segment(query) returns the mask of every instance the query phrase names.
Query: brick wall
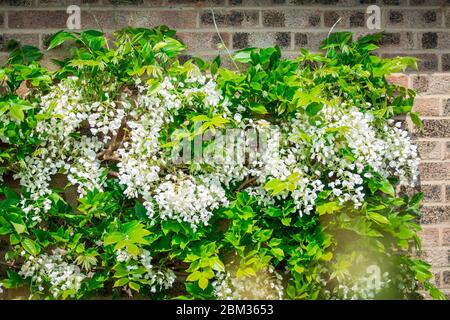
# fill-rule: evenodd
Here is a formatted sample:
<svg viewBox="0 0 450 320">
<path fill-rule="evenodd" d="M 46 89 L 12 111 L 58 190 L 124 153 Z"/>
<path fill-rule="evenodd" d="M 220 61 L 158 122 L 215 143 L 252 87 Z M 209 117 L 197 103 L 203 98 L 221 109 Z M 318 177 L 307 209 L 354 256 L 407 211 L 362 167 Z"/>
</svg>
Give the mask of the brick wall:
<svg viewBox="0 0 450 320">
<path fill-rule="evenodd" d="M 419 94 L 414 108 L 422 114 L 425 127 L 424 132 L 413 132 L 423 160 L 421 166 L 421 189 L 426 193 L 421 222 L 424 228 L 422 235 L 424 248 L 423 255 L 434 267 L 436 284 L 450 295 L 450 0 L 207 0 L 201 1 L 189 0 L 0 0 L 0 58 L 5 57 L 4 44 L 9 39 L 14 38 L 43 48 L 48 35 L 65 27 L 67 18 L 66 7 L 71 4 L 80 4 L 82 28 L 97 28 L 109 32 L 127 25 L 149 27 L 165 24 L 177 29 L 180 37 L 191 49 L 190 53 L 209 58 L 225 51 L 216 49 L 220 39 L 216 33 L 210 8 L 214 8 L 215 17 L 223 39 L 228 48 L 237 49 L 249 46 L 264 46 L 279 45 L 286 56 L 295 55 L 301 46 L 315 50 L 338 18 L 343 18 L 334 30 L 352 30 L 358 35 L 370 32 L 366 26 L 366 10 L 369 5 L 376 4 L 381 8 L 381 27 L 386 33 L 378 53 L 383 56 L 409 55 L 420 58 L 419 71 L 393 76 L 391 80 L 417 90 Z"/>
</svg>

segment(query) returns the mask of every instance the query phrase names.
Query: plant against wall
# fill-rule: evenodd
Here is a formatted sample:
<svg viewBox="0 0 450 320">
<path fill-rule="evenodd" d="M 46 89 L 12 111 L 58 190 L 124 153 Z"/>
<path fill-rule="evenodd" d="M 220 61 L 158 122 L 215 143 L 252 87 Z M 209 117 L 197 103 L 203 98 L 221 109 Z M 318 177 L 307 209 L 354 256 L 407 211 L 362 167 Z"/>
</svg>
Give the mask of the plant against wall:
<svg viewBox="0 0 450 320">
<path fill-rule="evenodd" d="M 143 296 L 155 299 L 177 298 L 214 299 L 371 299 L 376 298 L 419 299 L 419 285 L 435 298 L 444 298 L 430 282 L 429 265 L 411 255 L 420 248 L 417 222 L 422 194 L 410 196 L 395 191 L 397 186 L 409 186 L 418 180 L 418 154 L 406 131 L 391 118 L 407 113 L 416 125 L 421 126 L 419 116 L 411 111 L 415 92 L 386 82 L 385 75 L 416 65 L 412 58 L 382 59 L 371 54 L 380 35 L 370 35 L 353 42 L 351 33 L 337 33 L 324 40 L 322 54 L 302 50 L 296 59 L 282 59 L 279 48 L 241 50 L 232 56 L 238 71 L 221 67 L 219 57 L 210 63 L 197 58 L 182 62 L 180 55 L 186 48 L 167 27 L 152 29 L 126 29 L 116 32 L 113 44 L 99 31 L 59 32 L 49 42 L 50 50 L 70 41 L 70 54 L 53 73 L 38 64 L 42 55 L 36 48 L 10 43 L 11 56 L 0 72 L 2 87 L 0 129 L 4 201 L 0 201 L 0 234 L 5 244 L 1 262 L 6 272 L 0 283 L 3 288 L 27 287 L 32 298 L 67 299 Z M 68 186 L 76 186 L 78 197 L 76 206 L 65 199 L 63 190 L 53 187 L 56 176 L 66 176 Z M 11 178 L 20 182 L 20 191 L 7 186 Z M 183 289 L 173 285 L 182 281 Z"/>
</svg>

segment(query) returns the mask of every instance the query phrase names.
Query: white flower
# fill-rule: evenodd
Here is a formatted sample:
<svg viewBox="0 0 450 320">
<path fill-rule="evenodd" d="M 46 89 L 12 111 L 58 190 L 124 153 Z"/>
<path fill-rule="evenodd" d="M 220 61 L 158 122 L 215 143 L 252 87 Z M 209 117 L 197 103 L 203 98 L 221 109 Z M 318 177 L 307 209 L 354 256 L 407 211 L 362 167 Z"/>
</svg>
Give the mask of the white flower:
<svg viewBox="0 0 450 320">
<path fill-rule="evenodd" d="M 50 292 L 56 299 L 60 293 L 70 289 L 76 292 L 81 289 L 81 283 L 86 277 L 77 266 L 66 261 L 62 250 L 57 249 L 50 255 L 42 254 L 35 258 L 31 256 L 28 259 L 22 266 L 19 274 L 25 278 L 30 278 L 32 282 L 39 284 L 39 291 L 43 290 L 44 283 L 43 279 L 45 278 Z"/>
<path fill-rule="evenodd" d="M 219 272 L 216 275 L 216 279 L 212 284 L 214 291 L 214 295 L 221 300 L 252 300 L 256 299 L 263 300 L 283 300 L 284 288 L 282 282 L 282 276 L 270 265 L 263 267 L 257 272 L 257 276 L 237 276 L 237 266 L 232 262 L 226 266 L 227 270 L 225 273 Z"/>
</svg>

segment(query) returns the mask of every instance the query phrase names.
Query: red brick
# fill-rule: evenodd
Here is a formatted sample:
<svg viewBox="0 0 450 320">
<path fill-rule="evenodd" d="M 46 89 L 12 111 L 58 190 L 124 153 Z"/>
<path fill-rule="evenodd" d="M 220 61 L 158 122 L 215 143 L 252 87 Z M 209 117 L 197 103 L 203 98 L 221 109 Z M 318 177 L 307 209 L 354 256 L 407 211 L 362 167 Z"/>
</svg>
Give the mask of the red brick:
<svg viewBox="0 0 450 320">
<path fill-rule="evenodd" d="M 0 5 L 4 6 L 19 7 L 30 7 L 34 6 L 34 0 L 1 0 L 0 3 Z"/>
<path fill-rule="evenodd" d="M 444 153 L 444 158 L 445 160 L 449 160 L 450 158 L 450 141 L 446 141 L 445 143 L 444 141 L 445 146 Z"/>
<path fill-rule="evenodd" d="M 421 211 L 420 223 L 425 224 L 435 224 L 450 221 L 450 206 L 432 205 L 426 205 L 422 206 Z"/>
<path fill-rule="evenodd" d="M 417 97 L 414 102 L 413 111 L 418 112 L 423 116 L 439 116 L 440 114 L 441 108 L 441 104 L 442 102 L 440 98 L 432 97 Z"/>
<path fill-rule="evenodd" d="M 9 56 L 8 53 L 2 52 L 0 52 L 0 64 L 3 64 L 1 65 L 5 64 Z"/>
<path fill-rule="evenodd" d="M 30 29 L 51 28 L 55 28 L 60 29 L 66 27 L 66 23 L 69 16 L 65 11 L 57 10 L 59 11 L 35 11 L 31 10 L 29 11 L 14 11 L 8 12 L 8 24 L 9 28 L 23 28 Z"/>
<path fill-rule="evenodd" d="M 430 270 L 433 272 L 433 276 L 432 280 L 434 283 L 436 287 L 440 288 L 441 286 L 441 273 L 440 271 L 434 272 L 432 271 L 434 270 Z"/>
<path fill-rule="evenodd" d="M 425 203 L 438 202 L 442 202 L 443 200 L 442 185 L 433 185 L 423 184 L 425 185 L 421 185 L 421 191 L 424 193 L 424 197 L 423 202 Z"/>
<path fill-rule="evenodd" d="M 387 15 L 387 29 L 398 28 L 437 28 L 441 26 L 443 17 L 442 10 L 435 10 L 429 9 L 417 10 L 417 8 L 410 10 L 406 10 L 403 8 L 389 11 L 389 15 Z M 425 1 L 429 3 L 429 0 Z"/>
<path fill-rule="evenodd" d="M 300 30 L 308 28 L 309 29 L 314 29 L 320 27 L 321 19 L 321 14 L 319 10 L 292 9 L 284 11 L 285 17 L 285 24 L 287 28 L 292 29 Z"/>
<path fill-rule="evenodd" d="M 186 11 L 119 11 L 115 11 L 82 11 L 82 15 L 81 20 L 83 28 L 100 28 L 112 30 L 129 26 L 150 28 L 165 24 L 171 28 L 180 29 L 196 28 L 197 12 L 192 10 Z"/>
<path fill-rule="evenodd" d="M 442 110 L 443 108 L 442 112 L 443 116 L 450 116 L 450 99 L 448 98 L 446 98 L 442 100 Z"/>
<path fill-rule="evenodd" d="M 442 281 L 443 287 L 448 288 L 450 287 L 450 270 L 444 270 L 442 273 Z"/>
<path fill-rule="evenodd" d="M 124 6 L 160 6 L 163 4 L 163 0 L 103 0 L 103 4 L 105 5 Z M 85 1 L 81 0 L 81 3 Z M 97 3 L 98 0 L 96 0 Z M 93 0 L 88 0 L 91 1 Z"/>
<path fill-rule="evenodd" d="M 442 245 L 445 246 L 450 246 L 450 227 L 446 228 L 443 228 L 442 231 Z"/>
<path fill-rule="evenodd" d="M 205 10 L 200 13 L 200 25 L 205 26 L 214 27 L 214 20 L 219 27 L 255 27 L 259 25 L 259 12 L 255 10 L 245 10 L 241 11 L 231 10 L 232 11 L 224 10 L 214 10 L 214 19 L 212 14 L 211 10 Z"/>
<path fill-rule="evenodd" d="M 3 34 L 2 37 L 3 37 L 1 41 L 0 42 L 1 50 L 5 50 L 4 45 L 10 40 L 15 40 L 20 42 L 21 44 L 26 45 L 32 45 L 38 47 L 40 43 L 39 42 L 39 35 L 35 34 L 28 34 L 23 33 L 25 34 Z"/>
<path fill-rule="evenodd" d="M 385 32 L 379 44 L 381 49 L 389 49 L 390 52 L 392 52 L 392 49 L 396 49 L 400 48 L 405 49 L 414 49 L 414 36 L 412 32 Z"/>
<path fill-rule="evenodd" d="M 223 5 L 225 4 L 225 0 L 167 0 L 168 4 L 171 6 L 181 6 L 181 7 L 185 6 L 206 7 L 206 8 L 211 6 L 212 5 Z"/>
<path fill-rule="evenodd" d="M 439 180 L 450 179 L 450 162 L 422 162 L 420 165 L 421 179 L 424 180 Z"/>
<path fill-rule="evenodd" d="M 324 24 L 326 28 L 331 28 L 339 19 L 339 23 L 335 26 L 338 28 L 347 28 L 351 27 L 353 28 L 362 27 L 366 27 L 366 17 L 365 10 L 353 10 L 355 11 L 347 10 L 342 10 L 340 11 L 334 10 L 330 11 L 324 11 Z"/>
<path fill-rule="evenodd" d="M 310 32 L 299 32 L 294 34 L 294 49 L 305 48 L 309 49 L 309 50 L 317 52 L 319 49 L 321 45 L 323 40 L 327 37 L 327 33 L 325 31 L 324 33 L 320 32 L 316 33 Z"/>
<path fill-rule="evenodd" d="M 183 32 L 179 32 L 181 33 L 177 33 L 177 37 L 186 44 L 186 45 L 190 51 L 214 50 L 218 50 L 218 45 L 222 43 L 217 33 L 213 32 L 191 33 Z M 221 33 L 221 36 L 226 46 L 230 48 L 230 40 L 229 42 L 230 34 L 228 33 Z"/>
<path fill-rule="evenodd" d="M 247 33 L 235 33 L 233 36 L 233 49 L 240 49 L 246 47 L 269 47 L 277 45 L 282 49 L 286 49 L 290 48 L 291 40 L 291 33 L 287 32 L 255 32 Z"/>
<path fill-rule="evenodd" d="M 419 257 L 423 259 L 427 262 L 433 265 L 433 267 L 445 267 L 449 265 L 448 258 L 448 249 L 444 248 L 425 248 L 419 255 Z"/>
<path fill-rule="evenodd" d="M 417 137 L 445 138 L 450 137 L 450 119 L 423 119 L 423 130 L 416 130 Z"/>
<path fill-rule="evenodd" d="M 46 7 L 44 6 L 51 7 L 60 7 L 65 9 L 70 5 L 77 5 L 81 7 L 85 6 L 86 7 L 99 6 L 100 4 L 100 0 L 38 0 L 38 7 Z M 143 0 L 136 0 L 139 1 L 145 1 Z M 129 0 L 124 0 L 127 1 L 131 1 Z"/>
<path fill-rule="evenodd" d="M 434 227 L 432 228 L 423 228 L 423 230 L 419 232 L 419 235 L 422 241 L 422 245 L 423 247 L 427 247 L 438 246 L 439 244 L 439 229 Z"/>
<path fill-rule="evenodd" d="M 401 86 L 406 88 L 410 87 L 408 85 L 408 77 L 407 75 L 399 74 L 391 74 L 393 75 L 386 76 L 386 80 L 390 83 Z"/>
<path fill-rule="evenodd" d="M 418 148 L 419 154 L 419 155 L 422 160 L 436 160 L 441 159 L 441 143 L 438 141 L 414 141 Z"/>
<path fill-rule="evenodd" d="M 435 74 L 431 75 L 419 75 L 413 76 L 414 89 L 416 89 L 420 92 L 431 94 L 448 94 L 450 91 L 450 74 Z"/>
</svg>

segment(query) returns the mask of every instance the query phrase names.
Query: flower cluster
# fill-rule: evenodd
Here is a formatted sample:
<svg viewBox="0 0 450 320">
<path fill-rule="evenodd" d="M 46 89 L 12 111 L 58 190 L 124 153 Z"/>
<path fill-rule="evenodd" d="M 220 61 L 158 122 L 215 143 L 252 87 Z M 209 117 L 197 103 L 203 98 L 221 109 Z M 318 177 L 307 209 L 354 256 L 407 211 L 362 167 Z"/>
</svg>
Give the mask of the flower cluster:
<svg viewBox="0 0 450 320">
<path fill-rule="evenodd" d="M 345 281 L 340 282 L 337 288 L 331 293 L 329 298 L 333 299 L 356 300 L 361 300 L 374 299 L 381 291 L 389 286 L 392 282 L 391 277 L 388 272 L 378 274 L 376 278 L 372 273 L 364 274 L 359 277 L 351 279 L 351 283 L 345 283 Z M 373 267 L 380 268 L 377 266 L 371 266 Z"/>
<path fill-rule="evenodd" d="M 152 293 L 158 292 L 162 290 L 166 290 L 171 288 L 177 277 L 171 269 L 160 266 L 154 266 L 152 263 L 152 256 L 148 250 L 142 250 L 142 253 L 136 257 L 128 254 L 125 250 L 118 250 L 116 253 L 116 260 L 120 263 L 127 263 L 126 268 L 128 275 L 128 279 L 129 281 L 142 283 L 147 285 Z"/>
<path fill-rule="evenodd" d="M 79 194 L 83 195 L 90 190 L 102 190 L 106 173 L 101 160 L 118 160 L 118 180 L 126 187 L 125 194 L 131 198 L 143 197 L 151 217 L 154 211 L 153 205 L 155 202 L 161 219 L 174 219 L 190 223 L 194 228 L 199 224 L 206 224 L 212 215 L 212 210 L 227 203 L 224 191 L 219 181 L 212 176 L 194 177 L 188 172 L 174 181 L 168 174 L 172 171 L 168 159 L 164 157 L 160 142 L 162 133 L 167 131 L 180 109 L 187 107 L 202 110 L 219 109 L 224 110 L 220 104 L 223 98 L 214 81 L 203 76 L 189 78 L 182 82 L 174 78 L 167 77 L 162 81 L 157 90 L 150 90 L 136 78 L 137 93 L 123 92 L 117 101 L 90 101 L 90 96 L 77 89 L 82 84 L 78 78 L 70 77 L 55 86 L 47 96 L 42 97 L 40 115 L 45 119 L 39 123 L 35 133 L 42 141 L 37 151 L 32 155 L 26 157 L 20 172 L 16 176 L 29 191 L 33 200 L 51 193 L 50 187 L 53 176 L 58 173 L 66 174 L 70 183 L 77 185 Z M 182 199 L 184 203 L 175 203 Z"/>
<path fill-rule="evenodd" d="M 213 283 L 214 295 L 221 300 L 283 300 L 284 288 L 282 282 L 282 276 L 275 271 L 273 267 L 270 264 L 268 267 L 258 272 L 258 276 L 237 276 L 235 268 L 223 273 L 217 274 L 217 280 Z"/>
<path fill-rule="evenodd" d="M 102 110 L 109 113 L 101 103 L 91 103 L 85 99 L 79 89 L 80 84 L 77 78 L 71 76 L 55 86 L 47 96 L 42 97 L 41 108 L 39 114 L 44 120 L 39 122 L 34 134 L 40 138 L 41 142 L 38 149 L 31 155 L 27 156 L 21 166 L 21 171 L 14 177 L 20 179 L 21 185 L 25 186 L 31 195 L 32 200 L 51 193 L 50 184 L 53 176 L 58 173 L 65 173 L 71 183 L 78 185 L 78 192 L 83 195 L 88 191 L 96 188 L 101 191 L 102 187 L 101 179 L 102 173 L 100 162 L 95 155 L 106 145 L 96 136 L 79 135 L 79 130 L 83 129 L 90 114 Z"/>
<path fill-rule="evenodd" d="M 388 124 L 379 129 L 374 123 L 374 116 L 368 111 L 364 113 L 344 103 L 338 106 L 325 106 L 318 114 L 317 119 L 311 122 L 308 115 L 299 113 L 284 132 L 280 129 L 274 132 L 268 141 L 267 150 L 259 160 L 260 170 L 251 171 L 262 182 L 273 178 L 285 181 L 294 177 L 295 188 L 289 195 L 293 199 L 300 214 L 312 212 L 319 193 L 325 190 L 329 190 L 331 196 L 337 199 L 340 204 L 351 202 L 356 208 L 362 205 L 365 196 L 363 184 L 365 179 L 372 178 L 374 172 L 385 178 L 392 176 L 397 177 L 401 186 L 417 183 L 419 159 L 416 146 L 412 144 L 407 132 L 401 129 L 398 123 L 393 126 Z M 263 202 L 270 203 L 270 198 L 261 186 L 251 190 L 253 195 L 258 195 Z M 278 196 L 284 198 L 289 194 L 285 192 Z"/>
<path fill-rule="evenodd" d="M 71 297 L 74 297 L 76 293 L 80 289 L 82 281 L 88 276 L 82 273 L 79 267 L 67 261 L 63 250 L 54 250 L 52 254 L 42 254 L 35 257 L 29 256 L 27 261 L 22 265 L 19 274 L 25 278 L 30 278 L 33 285 L 37 286 L 39 291 L 43 291 L 45 286 L 48 286 L 51 293 L 55 299 L 66 294 Z"/>
<path fill-rule="evenodd" d="M 51 93 L 42 99 L 42 116 L 52 112 L 57 115 L 39 123 L 36 133 L 43 137 L 41 146 L 33 156 L 26 157 L 24 167 L 18 175 L 35 199 L 49 193 L 51 177 L 58 172 L 66 173 L 70 182 L 77 185 L 80 194 L 93 189 L 102 190 L 105 173 L 98 155 L 106 153 L 105 148 L 118 147 L 109 156 L 118 161 L 118 179 L 126 188 L 124 192 L 130 198 L 142 197 L 151 219 L 157 211 L 161 219 L 173 219 L 191 224 L 194 229 L 200 224 L 207 224 L 215 208 L 228 204 L 223 187 L 249 179 L 255 179 L 256 183 L 247 190 L 265 204 L 273 203 L 274 197 L 264 189 L 264 184 L 271 179 L 286 180 L 296 176 L 294 190 L 279 194 L 275 198 L 292 197 L 300 215 L 312 212 L 319 193 L 327 189 L 341 204 L 351 202 L 358 208 L 364 200 L 363 183 L 375 173 L 384 177 L 397 176 L 401 184 L 416 183 L 418 174 L 417 148 L 411 143 L 406 131 L 389 123 L 381 128 L 374 125 L 374 117 L 370 111 L 362 112 L 350 105 L 325 106 L 312 121 L 306 113 L 298 113 L 295 118 L 282 125 L 270 123 L 264 120 L 243 119 L 241 113 L 245 108 L 240 105 L 235 108 L 238 112 L 231 114 L 229 101 L 223 98 L 214 81 L 203 76 L 194 76 L 183 81 L 167 76 L 154 91 L 136 79 L 137 95 L 125 91 L 118 101 L 91 102 L 76 89 L 78 79 L 69 78 L 57 85 Z M 214 150 L 214 162 L 191 168 L 177 168 L 167 156 L 167 150 L 162 146 L 161 139 L 171 131 L 176 117 L 186 109 L 211 112 L 234 124 L 239 131 L 230 134 L 233 141 L 231 150 L 228 135 L 222 139 L 216 138 L 204 151 Z M 259 149 L 252 153 L 251 145 L 256 143 L 247 133 L 254 130 Z M 87 124 L 89 133 L 78 136 L 74 132 L 83 131 Z"/>
<path fill-rule="evenodd" d="M 223 206 L 227 206 L 228 201 L 225 195 L 225 191 L 218 180 L 213 176 L 202 176 L 198 177 L 199 182 L 194 181 L 192 177 L 181 178 L 171 175 L 167 175 L 164 182 L 160 184 L 156 190 L 154 198 L 158 206 L 159 215 L 163 219 L 170 219 L 187 222 L 195 229 L 197 225 L 202 224 L 207 225 L 209 220 L 213 214 L 213 210 Z M 150 207 L 149 215 L 152 217 L 154 212 Z"/>
<path fill-rule="evenodd" d="M 195 229 L 198 224 L 206 225 L 211 216 L 213 210 L 227 203 L 224 190 L 218 180 L 211 176 L 192 176 L 188 172 L 171 174 L 171 164 L 164 156 L 160 141 L 162 131 L 167 129 L 181 109 L 185 107 L 194 108 L 201 110 L 219 108 L 219 104 L 223 98 L 214 81 L 210 80 L 206 83 L 206 76 L 188 78 L 185 82 L 181 82 L 174 78 L 166 78 L 159 86 L 156 92 L 148 90 L 137 81 L 138 88 L 140 93 L 136 100 L 136 107 L 129 114 L 126 125 L 130 132 L 130 138 L 118 151 L 120 158 L 118 178 L 120 182 L 126 186 L 125 194 L 132 198 L 142 196 L 150 218 L 154 218 L 154 213 L 158 211 L 160 219 L 172 219 L 189 223 Z"/>
<path fill-rule="evenodd" d="M 10 268 L 0 283 L 0 290 L 26 285 L 34 296 L 50 299 L 84 298 L 104 293 L 112 296 L 137 293 L 156 298 L 170 297 L 236 299 L 331 298 L 336 299 L 375 298 L 387 293 L 407 297 L 415 296 L 420 283 L 432 296 L 440 297 L 432 284 L 428 264 L 407 254 L 419 248 L 417 220 L 422 194 L 412 196 L 396 194 L 418 182 L 419 153 L 400 123 L 388 119 L 405 112 L 417 126 L 421 123 L 417 113 L 409 112 L 415 93 L 388 82 L 386 75 L 415 65 L 408 57 L 383 59 L 369 54 L 380 37 L 370 34 L 355 42 L 349 33 L 336 33 L 326 39 L 326 55 L 302 50 L 296 59 L 285 59 L 278 48 L 248 48 L 233 54 L 236 72 L 220 65 L 220 56 L 210 63 L 197 57 L 183 62 L 180 55 L 186 48 L 165 25 L 153 29 L 127 28 L 113 33 L 114 41 L 94 30 L 77 32 L 61 31 L 49 40 L 49 49 L 74 40 L 73 50 L 55 72 L 39 67 L 37 48 L 17 45 L 0 73 L 3 85 L 0 101 L 0 139 L 5 148 L 0 155 L 0 177 L 9 185 L 10 173 L 21 185 L 1 186 L 0 233 L 9 244 L 4 258 Z M 364 258 L 356 253 L 361 246 L 373 262 L 387 263 L 389 274 L 363 275 Z M 178 278 L 187 282 L 183 293 L 173 284 Z"/>
</svg>

